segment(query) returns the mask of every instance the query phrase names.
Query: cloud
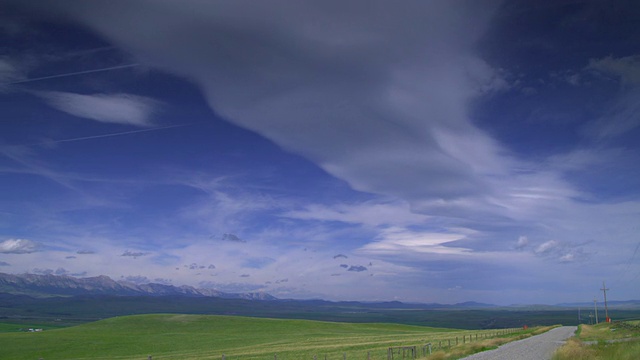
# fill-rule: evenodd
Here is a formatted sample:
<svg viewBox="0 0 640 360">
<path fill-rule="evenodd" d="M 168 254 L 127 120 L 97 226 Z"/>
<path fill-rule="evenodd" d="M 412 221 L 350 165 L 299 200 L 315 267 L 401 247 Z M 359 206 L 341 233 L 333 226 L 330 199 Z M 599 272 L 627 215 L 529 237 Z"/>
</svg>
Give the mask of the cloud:
<svg viewBox="0 0 640 360">
<path fill-rule="evenodd" d="M 636 87 L 625 92 L 616 99 L 613 103 L 604 113 L 601 117 L 586 124 L 583 131 L 586 135 L 596 139 L 609 139 L 627 134 L 632 130 L 640 127 L 640 103 L 637 98 L 640 98 L 640 87 Z"/>
<path fill-rule="evenodd" d="M 192 80 L 200 86 L 212 108 L 228 121 L 262 135 L 287 150 L 305 157 L 357 190 L 399 197 L 408 201 L 431 199 L 456 199 L 476 196 L 492 189 L 490 176 L 504 173 L 502 148 L 468 118 L 466 107 L 480 93 L 507 87 L 502 75 L 474 54 L 474 48 L 498 2 L 405 1 L 401 4 L 371 5 L 366 1 L 294 2 L 262 1 L 250 8 L 235 2 L 192 2 L 189 6 L 165 1 L 149 10 L 142 2 L 126 2 L 100 2 L 89 8 L 72 2 L 55 4 L 61 12 L 90 27 L 121 47 L 127 49 L 145 64 Z M 143 20 L 137 16 L 143 10 L 147 14 Z"/>
<path fill-rule="evenodd" d="M 586 69 L 596 71 L 608 75 L 613 76 L 619 80 L 624 85 L 635 85 L 640 84 L 640 55 L 626 56 L 628 57 L 614 58 L 613 56 L 609 56 L 599 59 L 591 59 Z"/>
<path fill-rule="evenodd" d="M 2 261 L 0 261 L 0 266 L 10 266 L 10 264 L 6 262 Z"/>
<path fill-rule="evenodd" d="M 25 239 L 8 239 L 0 243 L 0 253 L 11 254 L 26 254 L 35 252 L 40 250 L 40 244 L 31 240 Z"/>
<path fill-rule="evenodd" d="M 172 281 L 171 279 L 161 278 L 155 278 L 153 281 L 154 283 L 166 285 L 172 285 Z"/>
<path fill-rule="evenodd" d="M 528 246 L 529 242 L 528 238 L 525 236 L 520 236 L 517 241 L 516 245 L 516 249 L 522 249 Z"/>
<path fill-rule="evenodd" d="M 145 252 L 134 252 L 127 250 L 122 254 L 119 256 L 126 257 L 132 257 L 135 259 L 137 259 L 139 257 L 145 256 L 149 254 Z"/>
<path fill-rule="evenodd" d="M 189 265 L 184 265 L 184 267 L 189 269 L 192 270 L 196 270 L 203 269 L 206 267 L 203 265 L 199 265 L 196 263 L 192 263 Z"/>
<path fill-rule="evenodd" d="M 124 276 L 121 278 L 125 281 L 139 285 L 142 284 L 147 284 L 151 282 L 148 277 L 140 275 L 135 276 L 129 275 L 131 276 Z"/>
<path fill-rule="evenodd" d="M 33 269 L 33 273 L 43 275 L 49 275 L 66 276 L 71 275 L 69 271 L 63 268 L 60 267 L 55 270 L 51 269 L 47 269 L 35 268 Z"/>
<path fill-rule="evenodd" d="M 446 245 L 449 243 L 459 240 L 464 239 L 467 235 L 455 233 L 441 233 L 422 231 L 415 231 L 403 228 L 394 227 L 382 230 L 376 240 L 361 247 L 358 251 L 365 254 L 394 255 L 401 255 L 410 253 L 415 254 L 463 255 L 467 255 L 472 253 L 472 249 Z"/>
<path fill-rule="evenodd" d="M 80 255 L 95 254 L 95 252 L 91 250 L 78 250 L 76 253 Z"/>
<path fill-rule="evenodd" d="M 588 260 L 591 255 L 584 250 L 584 245 L 588 243 L 578 244 L 574 244 L 566 242 L 561 242 L 554 240 L 550 240 L 539 245 L 533 250 L 534 254 L 563 263 L 568 263 Z"/>
<path fill-rule="evenodd" d="M 233 242 L 246 243 L 246 241 L 238 237 L 237 235 L 229 233 L 225 233 L 221 236 L 220 240 L 225 241 Z"/>
<path fill-rule="evenodd" d="M 359 203 L 340 203 L 328 205 L 322 204 L 309 204 L 300 209 L 290 210 L 285 211 L 281 216 L 294 219 L 321 221 L 335 221 L 370 226 L 376 226 L 414 224 L 427 221 L 430 217 L 412 212 L 408 202 L 402 201 L 395 201 L 395 202 L 376 200 L 371 200 Z"/>
<path fill-rule="evenodd" d="M 22 78 L 22 74 L 16 66 L 12 60 L 6 57 L 0 57 L 0 93 L 5 89 L 6 84 L 16 81 Z"/>
<path fill-rule="evenodd" d="M 267 266 L 276 262 L 276 260 L 272 258 L 268 257 L 252 257 L 244 260 L 243 264 L 242 262 L 242 267 L 256 269 L 261 269 Z"/>
<path fill-rule="evenodd" d="M 96 94 L 88 95 L 72 93 L 48 91 L 49 92 L 35 92 L 41 97 L 50 105 L 59 110 L 78 117 L 94 120 L 99 122 L 132 125 L 142 127 L 148 127 L 154 125 L 150 118 L 153 113 L 157 108 L 160 103 L 150 98 L 123 93 L 117 94 Z"/>
<path fill-rule="evenodd" d="M 621 84 L 621 90 L 606 108 L 600 117 L 588 122 L 583 129 L 583 133 L 589 137 L 600 140 L 609 139 L 627 134 L 631 130 L 640 126 L 640 105 L 637 100 L 640 95 L 640 55 L 633 55 L 631 56 L 616 58 L 609 56 L 598 59 L 591 59 L 585 69 L 587 74 L 612 77 Z"/>
<path fill-rule="evenodd" d="M 347 259 L 348 257 L 346 255 L 342 254 L 336 254 L 338 255 L 334 255 L 333 258 L 334 259 L 342 258 Z"/>
<path fill-rule="evenodd" d="M 349 267 L 347 271 L 356 272 L 361 272 L 369 270 L 367 268 L 367 267 L 359 265 L 353 265 Z"/>
<path fill-rule="evenodd" d="M 554 249 L 559 245 L 557 241 L 553 240 L 550 240 L 539 245 L 534 251 L 538 254 L 542 254 L 547 253 Z"/>
<path fill-rule="evenodd" d="M 263 289 L 262 285 L 251 284 L 241 283 L 226 283 L 222 284 L 209 281 L 203 281 L 198 284 L 200 288 L 208 289 L 212 289 L 224 292 L 231 293 L 242 293 L 258 291 Z M 242 274 L 246 277 L 250 275 Z"/>
</svg>

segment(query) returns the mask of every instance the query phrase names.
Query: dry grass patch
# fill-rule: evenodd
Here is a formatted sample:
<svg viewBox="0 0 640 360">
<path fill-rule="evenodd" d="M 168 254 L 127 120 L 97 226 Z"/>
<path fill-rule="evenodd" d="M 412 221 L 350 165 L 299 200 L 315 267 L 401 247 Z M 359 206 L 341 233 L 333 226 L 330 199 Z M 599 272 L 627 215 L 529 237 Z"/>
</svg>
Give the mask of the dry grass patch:
<svg viewBox="0 0 640 360">
<path fill-rule="evenodd" d="M 581 341 L 575 338 L 570 338 L 563 346 L 558 349 L 553 358 L 553 360 L 587 360 L 596 358 L 596 351 L 583 344 Z"/>
</svg>

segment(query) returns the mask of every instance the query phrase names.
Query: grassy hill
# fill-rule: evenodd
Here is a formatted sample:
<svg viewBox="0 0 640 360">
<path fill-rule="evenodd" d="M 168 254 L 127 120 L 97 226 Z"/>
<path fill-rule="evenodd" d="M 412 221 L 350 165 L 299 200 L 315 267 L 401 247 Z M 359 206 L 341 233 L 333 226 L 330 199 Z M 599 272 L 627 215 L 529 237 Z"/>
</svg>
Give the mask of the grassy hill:
<svg viewBox="0 0 640 360">
<path fill-rule="evenodd" d="M 372 359 L 386 359 L 387 349 L 392 346 L 419 346 L 431 342 L 435 344 L 457 338 L 462 344 L 462 337 L 476 334 L 480 337 L 496 335 L 496 330 L 466 331 L 406 325 L 373 323 L 365 324 L 324 322 L 318 321 L 254 318 L 235 316 L 160 314 L 117 317 L 67 328 L 47 330 L 35 333 L 22 332 L 0 333 L 0 359 L 46 359 L 146 359 L 151 354 L 154 360 L 175 359 L 221 359 L 224 354 L 228 360 L 243 359 L 274 359 L 276 353 L 279 360 L 312 359 L 316 355 L 318 359 L 342 359 L 345 353 L 347 359 L 365 359 L 369 351 Z"/>
</svg>

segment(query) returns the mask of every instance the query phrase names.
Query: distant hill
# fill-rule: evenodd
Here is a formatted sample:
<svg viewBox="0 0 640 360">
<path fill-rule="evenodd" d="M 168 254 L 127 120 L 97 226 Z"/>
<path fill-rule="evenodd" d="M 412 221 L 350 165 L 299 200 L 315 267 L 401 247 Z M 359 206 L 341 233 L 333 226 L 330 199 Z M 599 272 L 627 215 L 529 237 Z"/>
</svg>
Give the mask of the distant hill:
<svg viewBox="0 0 640 360">
<path fill-rule="evenodd" d="M 175 296 L 198 297 L 213 297 L 233 299 L 264 300 L 276 300 L 276 298 L 266 293 L 242 293 L 238 294 L 221 292 L 211 289 L 199 289 L 189 286 L 176 286 L 154 283 L 138 284 L 122 281 L 116 281 L 107 276 L 102 275 L 95 277 L 78 278 L 69 276 L 51 275 L 21 274 L 17 275 L 0 273 L 0 293 L 38 297 L 93 295 L 136 296 Z"/>
<path fill-rule="evenodd" d="M 614 301 L 608 301 L 607 304 L 608 308 L 619 309 L 631 308 L 635 309 L 640 308 L 640 300 L 636 300 L 618 301 L 612 300 Z M 564 303 L 558 304 L 556 305 L 562 307 L 583 308 L 587 308 L 585 309 L 593 308 L 594 304 L 593 302 L 577 302 L 575 303 Z M 604 308 L 604 302 L 600 300 L 597 303 L 598 308 Z"/>
</svg>

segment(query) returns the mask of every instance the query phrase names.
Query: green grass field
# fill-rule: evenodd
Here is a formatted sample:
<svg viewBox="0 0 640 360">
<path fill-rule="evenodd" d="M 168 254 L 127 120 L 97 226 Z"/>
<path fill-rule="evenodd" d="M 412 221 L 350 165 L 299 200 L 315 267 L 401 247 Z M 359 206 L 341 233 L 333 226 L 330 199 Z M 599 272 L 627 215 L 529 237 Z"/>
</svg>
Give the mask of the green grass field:
<svg viewBox="0 0 640 360">
<path fill-rule="evenodd" d="M 279 360 L 308 359 L 342 359 L 345 353 L 347 359 L 366 359 L 368 351 L 372 359 L 386 359 L 388 347 L 423 345 L 429 342 L 446 344 L 457 337 L 460 344 L 471 335 L 481 338 L 496 336 L 496 330 L 468 331 L 405 325 L 373 323 L 365 324 L 325 322 L 318 321 L 254 318 L 233 316 L 156 314 L 118 317 L 66 328 L 52 329 L 37 333 L 19 332 L 0 332 L 0 359 L 22 359 L 35 360 L 41 358 L 46 360 L 65 359 L 145 359 L 151 354 L 154 360 L 173 359 L 221 359 L 224 353 L 227 360 L 246 359 L 274 359 L 276 353 Z M 9 329 L 12 325 L 6 325 L 0 329 Z"/>
</svg>

